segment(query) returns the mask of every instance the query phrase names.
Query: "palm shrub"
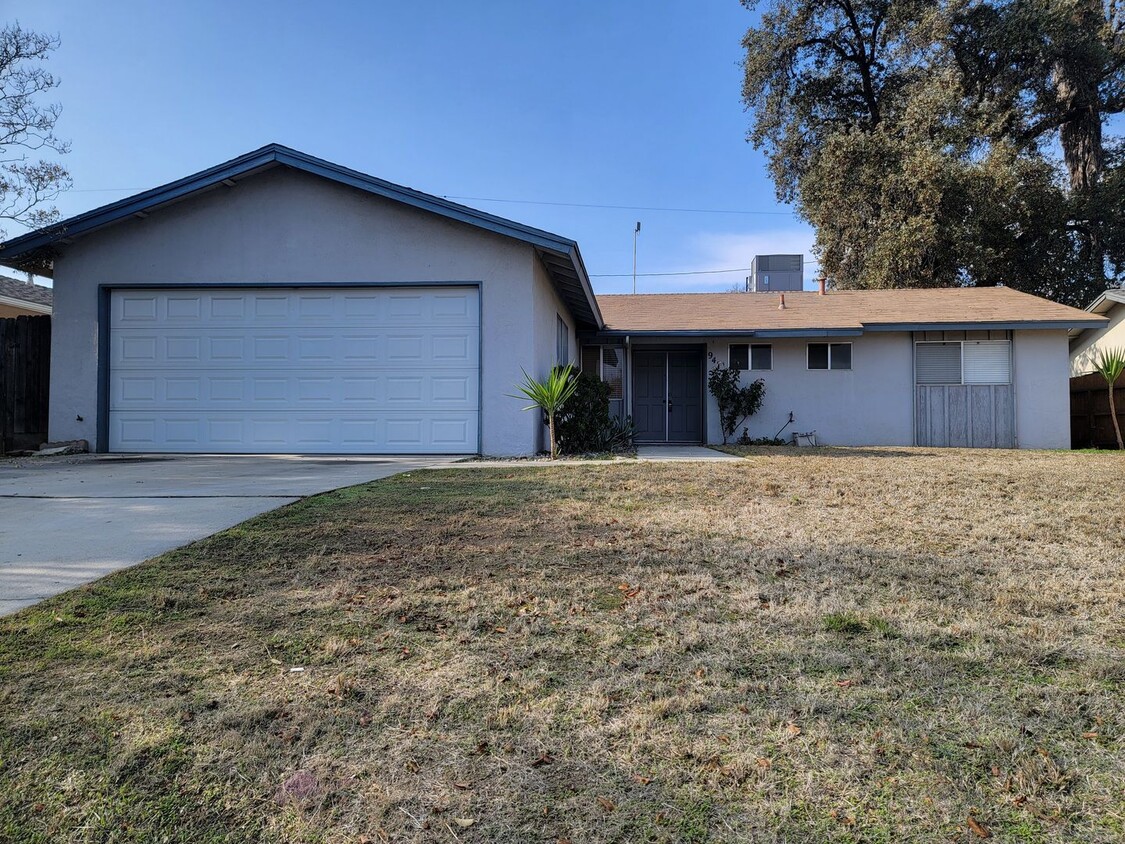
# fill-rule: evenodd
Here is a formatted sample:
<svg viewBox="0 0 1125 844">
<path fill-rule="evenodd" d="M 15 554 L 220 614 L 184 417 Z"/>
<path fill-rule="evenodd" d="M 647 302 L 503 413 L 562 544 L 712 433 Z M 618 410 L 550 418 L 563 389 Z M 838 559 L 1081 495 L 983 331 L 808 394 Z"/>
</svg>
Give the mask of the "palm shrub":
<svg viewBox="0 0 1125 844">
<path fill-rule="evenodd" d="M 1118 348 L 1099 350 L 1094 363 L 1096 370 L 1107 382 L 1109 397 L 1109 408 L 1119 450 L 1125 450 L 1121 429 L 1117 414 L 1115 402 L 1115 387 L 1117 381 L 1125 371 L 1125 349 Z"/>
<path fill-rule="evenodd" d="M 540 409 L 547 418 L 550 441 L 550 456 L 552 460 L 557 458 L 558 451 L 556 435 L 556 418 L 577 389 L 573 366 L 568 364 L 564 367 L 554 367 L 546 378 L 542 381 L 534 379 L 523 370 L 524 382 L 515 386 L 520 395 L 513 395 L 514 398 L 525 398 L 532 402 L 524 410 Z"/>
<path fill-rule="evenodd" d="M 724 446 L 744 421 L 757 412 L 760 407 L 764 396 L 765 382 L 760 378 L 745 386 L 741 384 L 740 372 L 729 368 L 717 361 L 708 376 L 708 389 L 717 402 Z"/>
</svg>

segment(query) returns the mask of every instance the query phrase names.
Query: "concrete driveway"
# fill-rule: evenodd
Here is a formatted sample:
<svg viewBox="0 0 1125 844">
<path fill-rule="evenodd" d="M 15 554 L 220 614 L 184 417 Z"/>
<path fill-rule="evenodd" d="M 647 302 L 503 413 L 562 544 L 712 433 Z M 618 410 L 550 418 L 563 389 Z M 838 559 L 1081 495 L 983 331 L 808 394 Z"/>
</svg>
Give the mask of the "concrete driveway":
<svg viewBox="0 0 1125 844">
<path fill-rule="evenodd" d="M 312 494 L 383 478 L 410 470 L 450 464 L 450 458 L 401 457 L 215 456 L 129 456 L 27 458 L 0 462 L 0 614 L 6 614 L 239 523 L 251 517 Z"/>
</svg>

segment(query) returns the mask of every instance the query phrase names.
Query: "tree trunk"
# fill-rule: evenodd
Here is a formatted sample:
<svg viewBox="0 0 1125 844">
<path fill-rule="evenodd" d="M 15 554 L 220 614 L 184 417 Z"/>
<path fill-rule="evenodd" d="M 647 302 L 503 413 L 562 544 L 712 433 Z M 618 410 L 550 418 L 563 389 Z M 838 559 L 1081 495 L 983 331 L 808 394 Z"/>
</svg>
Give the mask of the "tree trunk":
<svg viewBox="0 0 1125 844">
<path fill-rule="evenodd" d="M 1071 117 L 1060 126 L 1060 140 L 1073 193 L 1088 193 L 1099 181 L 1104 165 L 1104 151 L 1102 141 L 1102 119 L 1099 80 L 1102 70 L 1098 60 L 1086 52 L 1069 52 L 1059 57 L 1054 66 L 1055 90 L 1060 109 Z M 1097 33 L 1106 23 L 1102 0 L 1077 0 L 1072 16 L 1072 23 L 1082 32 Z"/>
<path fill-rule="evenodd" d="M 1115 399 L 1115 383 L 1111 381 L 1109 384 L 1109 405 L 1110 413 L 1117 440 L 1118 450 L 1125 450 L 1125 442 L 1123 442 L 1122 433 L 1116 410 Z"/>
<path fill-rule="evenodd" d="M 550 459 L 555 460 L 557 457 L 556 434 L 555 429 L 555 415 L 551 412 L 548 416 L 550 447 Z"/>
</svg>

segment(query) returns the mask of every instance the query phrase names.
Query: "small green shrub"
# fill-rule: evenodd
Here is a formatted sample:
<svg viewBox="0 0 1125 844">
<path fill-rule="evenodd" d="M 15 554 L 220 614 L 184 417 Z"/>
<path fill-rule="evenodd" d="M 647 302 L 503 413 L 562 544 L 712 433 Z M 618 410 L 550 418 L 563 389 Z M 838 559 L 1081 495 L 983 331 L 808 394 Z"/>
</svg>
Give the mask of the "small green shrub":
<svg viewBox="0 0 1125 844">
<path fill-rule="evenodd" d="M 569 455 L 623 451 L 631 447 L 636 432 L 630 417 L 619 419 L 609 416 L 609 386 L 599 378 L 589 373 L 579 372 L 574 377 L 576 387 L 574 393 L 556 419 L 556 425 L 560 451 Z"/>
<path fill-rule="evenodd" d="M 609 386 L 596 376 L 586 372 L 579 372 L 574 375 L 575 391 L 556 419 L 556 427 L 560 450 L 565 454 L 580 454 L 599 450 L 602 428 L 610 421 L 609 410 Z"/>
<path fill-rule="evenodd" d="M 741 372 L 725 366 L 712 355 L 715 365 L 708 375 L 708 389 L 718 405 L 720 424 L 723 436 L 723 445 L 728 444 L 729 439 L 743 422 L 759 410 L 764 396 L 765 382 L 760 378 L 745 386 L 741 385 Z"/>
</svg>

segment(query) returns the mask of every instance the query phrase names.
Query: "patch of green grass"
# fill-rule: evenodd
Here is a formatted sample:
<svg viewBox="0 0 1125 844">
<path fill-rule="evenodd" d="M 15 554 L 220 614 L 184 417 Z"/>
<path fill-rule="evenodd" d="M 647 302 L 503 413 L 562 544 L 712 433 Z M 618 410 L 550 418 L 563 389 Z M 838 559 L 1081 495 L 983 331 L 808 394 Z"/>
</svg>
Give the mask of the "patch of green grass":
<svg viewBox="0 0 1125 844">
<path fill-rule="evenodd" d="M 867 632 L 869 628 L 868 624 L 856 615 L 846 612 L 834 612 L 826 615 L 823 620 L 823 627 L 825 631 L 850 635 L 856 635 Z"/>
</svg>

